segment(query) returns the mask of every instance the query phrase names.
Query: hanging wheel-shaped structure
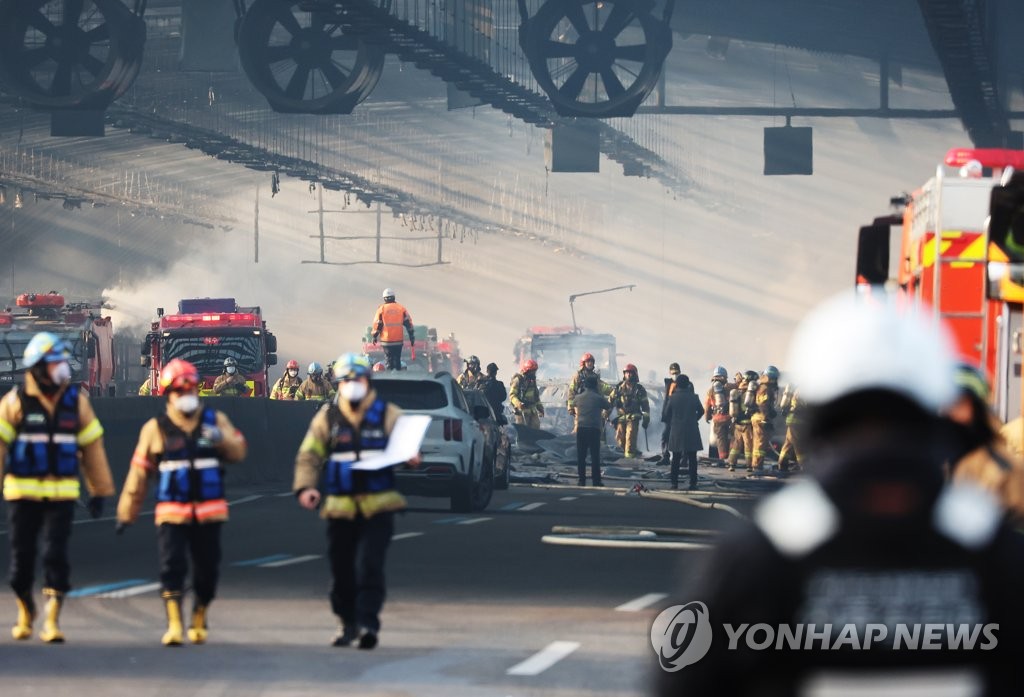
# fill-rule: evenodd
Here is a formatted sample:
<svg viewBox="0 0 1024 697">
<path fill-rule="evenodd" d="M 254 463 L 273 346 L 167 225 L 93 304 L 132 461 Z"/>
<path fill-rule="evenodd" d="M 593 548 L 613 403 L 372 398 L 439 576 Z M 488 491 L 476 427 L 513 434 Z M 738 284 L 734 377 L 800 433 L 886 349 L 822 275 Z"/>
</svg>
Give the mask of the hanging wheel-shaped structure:
<svg viewBox="0 0 1024 697">
<path fill-rule="evenodd" d="M 280 112 L 325 114 L 330 113 L 348 113 L 372 91 L 382 73 L 385 55 L 382 50 L 343 28 L 343 9 L 329 2 L 313 3 L 308 0 L 256 0 L 246 13 L 239 27 L 238 44 L 242 67 L 254 87 L 265 96 L 273 109 Z"/>
<path fill-rule="evenodd" d="M 642 0 L 547 0 L 537 13 L 520 27 L 520 40 L 538 84 L 547 93 L 559 115 L 591 117 L 631 116 L 656 85 L 666 56 L 671 48 L 671 31 L 667 23 L 650 14 L 654 3 Z"/>
<path fill-rule="evenodd" d="M 145 22 L 118 0 L 0 0 L 0 78 L 11 92 L 24 98 L 35 107 L 47 109 L 103 109 L 128 89 L 141 68 L 146 32 Z"/>
</svg>

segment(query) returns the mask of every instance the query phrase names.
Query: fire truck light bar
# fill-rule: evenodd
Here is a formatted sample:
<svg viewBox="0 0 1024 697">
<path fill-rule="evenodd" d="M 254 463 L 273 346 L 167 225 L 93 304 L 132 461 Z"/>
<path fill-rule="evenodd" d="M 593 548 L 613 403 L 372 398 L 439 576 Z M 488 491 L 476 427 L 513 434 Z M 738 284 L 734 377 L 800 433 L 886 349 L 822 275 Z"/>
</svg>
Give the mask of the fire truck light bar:
<svg viewBox="0 0 1024 697">
<path fill-rule="evenodd" d="M 162 318 L 165 325 L 180 324 L 192 324 L 198 322 L 226 325 L 242 323 L 252 323 L 255 319 L 255 315 L 251 313 L 224 313 L 220 314 L 186 315 L 169 315 Z"/>
</svg>

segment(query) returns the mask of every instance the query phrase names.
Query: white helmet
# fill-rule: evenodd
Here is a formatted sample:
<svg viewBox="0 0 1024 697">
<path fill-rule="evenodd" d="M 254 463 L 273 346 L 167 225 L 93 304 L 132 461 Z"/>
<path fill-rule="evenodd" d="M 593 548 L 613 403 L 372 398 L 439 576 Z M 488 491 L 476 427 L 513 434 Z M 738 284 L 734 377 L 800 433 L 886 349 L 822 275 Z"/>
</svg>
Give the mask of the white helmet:
<svg viewBox="0 0 1024 697">
<path fill-rule="evenodd" d="M 936 412 L 953 403 L 957 395 L 955 381 L 956 358 L 953 343 L 947 330 L 934 319 L 906 303 L 887 296 L 861 296 L 847 292 L 826 301 L 813 310 L 797 328 L 792 341 L 787 365 L 793 367 L 793 381 L 800 385 L 801 397 L 810 404 L 822 404 L 861 390 L 882 389 L 900 394 L 912 400 L 928 411 Z"/>
<path fill-rule="evenodd" d="M 390 299 L 388 298 L 395 299 L 395 291 L 391 288 L 385 288 L 381 296 L 385 299 Z"/>
</svg>

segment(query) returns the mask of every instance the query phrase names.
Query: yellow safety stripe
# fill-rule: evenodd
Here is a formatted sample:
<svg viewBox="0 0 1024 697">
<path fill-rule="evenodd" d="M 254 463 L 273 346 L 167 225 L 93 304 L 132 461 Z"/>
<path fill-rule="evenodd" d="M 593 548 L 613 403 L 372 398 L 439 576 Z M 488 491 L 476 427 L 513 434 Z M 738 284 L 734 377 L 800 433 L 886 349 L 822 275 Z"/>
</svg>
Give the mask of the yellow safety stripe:
<svg viewBox="0 0 1024 697">
<path fill-rule="evenodd" d="M 313 436 L 309 435 L 303 440 L 300 446 L 300 452 L 311 452 L 325 458 L 327 457 L 327 453 L 326 446 Z"/>
<path fill-rule="evenodd" d="M 13 441 L 16 435 L 16 431 L 8 421 L 0 420 L 0 441 L 2 441 L 8 445 Z"/>
<path fill-rule="evenodd" d="M 31 499 L 76 500 L 80 494 L 80 484 L 77 478 L 65 478 L 45 479 L 30 477 L 19 477 L 8 474 L 4 480 L 3 493 L 5 500 Z"/>
<path fill-rule="evenodd" d="M 95 419 L 79 432 L 77 438 L 78 445 L 82 447 L 86 446 L 96 441 L 103 435 L 104 431 L 98 419 Z"/>
<path fill-rule="evenodd" d="M 321 516 L 325 518 L 337 518 L 352 519 L 356 516 L 357 510 L 355 501 L 352 496 L 329 495 L 325 501 L 321 511 Z"/>
</svg>

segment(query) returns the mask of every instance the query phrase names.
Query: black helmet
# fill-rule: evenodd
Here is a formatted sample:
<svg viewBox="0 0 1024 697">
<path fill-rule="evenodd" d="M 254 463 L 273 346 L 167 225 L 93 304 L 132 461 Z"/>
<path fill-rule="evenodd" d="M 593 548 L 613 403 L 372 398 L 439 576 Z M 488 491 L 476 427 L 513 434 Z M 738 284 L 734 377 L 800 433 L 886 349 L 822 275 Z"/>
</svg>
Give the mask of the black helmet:
<svg viewBox="0 0 1024 697">
<path fill-rule="evenodd" d="M 759 376 L 757 372 L 752 370 L 747 370 L 744 374 L 744 379 L 749 383 L 757 383 Z"/>
<path fill-rule="evenodd" d="M 478 369 L 480 365 L 480 359 L 475 355 L 470 355 L 466 360 L 467 365 L 471 367 L 475 366 Z"/>
</svg>

